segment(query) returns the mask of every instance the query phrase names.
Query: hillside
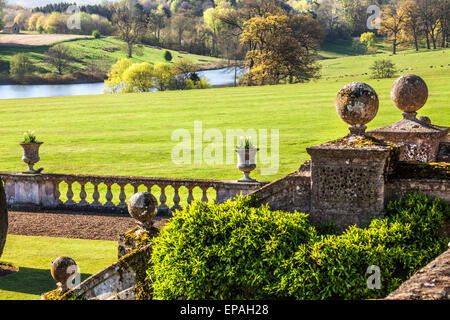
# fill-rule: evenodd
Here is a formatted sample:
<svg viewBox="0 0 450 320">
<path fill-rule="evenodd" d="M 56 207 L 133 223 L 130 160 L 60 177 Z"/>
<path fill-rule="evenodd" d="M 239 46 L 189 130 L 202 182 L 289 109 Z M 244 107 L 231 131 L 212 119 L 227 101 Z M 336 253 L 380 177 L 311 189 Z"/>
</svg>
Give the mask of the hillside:
<svg viewBox="0 0 450 320">
<path fill-rule="evenodd" d="M 62 43 L 68 47 L 75 58 L 73 65 L 74 72 L 88 69 L 94 66 L 104 71 L 108 71 L 112 65 L 119 59 L 128 57 L 124 51 L 120 50 L 124 42 L 114 37 L 105 37 L 98 39 L 90 37 L 79 39 L 71 39 L 63 41 L 58 41 L 50 44 L 35 46 L 22 46 L 16 45 L 22 42 L 21 38 L 30 37 L 27 34 L 15 35 L 16 44 L 10 44 L 1 45 L 2 39 L 11 35 L 0 35 L 0 73 L 7 74 L 9 71 L 9 62 L 14 54 L 20 53 L 24 53 L 32 60 L 34 65 L 43 73 L 52 71 L 50 67 L 44 63 L 45 53 L 53 43 Z M 167 50 L 154 47 L 145 46 L 140 50 L 136 50 L 134 57 L 130 60 L 134 62 L 141 62 L 145 61 L 153 63 L 164 62 L 163 54 Z M 172 52 L 173 62 L 182 57 L 190 59 L 196 63 L 202 68 L 209 67 L 213 67 L 215 63 L 220 63 L 221 59 L 168 50 Z M 113 48 L 113 52 L 102 50 L 105 48 Z M 40 35 L 44 38 L 50 35 Z"/>
</svg>

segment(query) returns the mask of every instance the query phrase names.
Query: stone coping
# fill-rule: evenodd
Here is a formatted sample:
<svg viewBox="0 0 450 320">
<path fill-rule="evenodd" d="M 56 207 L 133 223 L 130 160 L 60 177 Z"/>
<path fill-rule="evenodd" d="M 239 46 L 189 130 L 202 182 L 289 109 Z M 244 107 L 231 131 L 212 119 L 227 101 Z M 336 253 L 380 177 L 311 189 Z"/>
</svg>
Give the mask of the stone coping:
<svg viewBox="0 0 450 320">
<path fill-rule="evenodd" d="M 194 185 L 198 186 L 207 185 L 216 188 L 220 187 L 224 188 L 229 187 L 246 189 L 250 189 L 267 184 L 267 181 L 247 182 L 240 182 L 237 180 L 224 180 L 202 179 L 154 177 L 134 176 L 99 175 L 67 174 L 47 173 L 33 174 L 29 174 L 9 172 L 0 172 L 0 178 L 6 178 L 17 181 L 51 181 L 88 182 L 111 184 L 117 183 L 120 184 L 138 184 L 169 185 L 183 186 L 188 185 Z"/>
<path fill-rule="evenodd" d="M 403 119 L 395 123 L 369 131 L 368 133 L 375 136 L 383 136 L 384 138 L 388 135 L 390 137 L 395 138 L 396 141 L 400 141 L 404 139 L 409 137 L 420 138 L 434 138 L 439 139 L 445 137 L 450 131 L 450 127 L 439 126 L 431 124 L 426 123 L 417 119 Z"/>
</svg>

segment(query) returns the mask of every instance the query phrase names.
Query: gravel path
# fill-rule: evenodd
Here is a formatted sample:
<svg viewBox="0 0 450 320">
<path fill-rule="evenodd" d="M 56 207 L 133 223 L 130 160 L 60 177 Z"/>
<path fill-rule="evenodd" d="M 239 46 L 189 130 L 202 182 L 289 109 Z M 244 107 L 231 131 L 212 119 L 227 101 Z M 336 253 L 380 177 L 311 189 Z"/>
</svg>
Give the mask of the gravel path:
<svg viewBox="0 0 450 320">
<path fill-rule="evenodd" d="M 44 212 L 26 212 L 8 211 L 8 224 L 9 222 L 8 234 L 19 235 L 42 236 L 72 238 L 98 240 L 110 240 L 114 241 L 118 240 L 119 234 L 128 231 L 136 226 L 136 221 L 127 215 L 109 214 L 78 213 Z M 159 228 L 164 225 L 167 219 L 155 218 L 155 227 Z"/>
</svg>

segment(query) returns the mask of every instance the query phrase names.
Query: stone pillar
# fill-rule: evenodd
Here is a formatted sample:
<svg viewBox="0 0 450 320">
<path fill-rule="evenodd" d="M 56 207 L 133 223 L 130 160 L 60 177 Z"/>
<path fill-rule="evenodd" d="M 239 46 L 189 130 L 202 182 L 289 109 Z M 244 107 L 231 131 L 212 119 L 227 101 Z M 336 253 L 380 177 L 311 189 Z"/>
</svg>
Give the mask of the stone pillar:
<svg viewBox="0 0 450 320">
<path fill-rule="evenodd" d="M 349 125 L 350 134 L 338 140 L 307 148 L 307 152 L 311 155 L 311 206 L 310 217 L 313 222 L 327 222 L 331 221 L 342 227 L 355 224 L 362 226 L 366 224 L 371 217 L 379 217 L 383 215 L 384 205 L 384 191 L 385 177 L 388 171 L 389 161 L 393 148 L 385 143 L 370 136 L 365 133 L 367 123 L 371 121 L 377 114 L 379 105 L 378 97 L 374 89 L 365 83 L 353 82 L 343 87 L 339 92 L 336 99 L 336 110 L 341 119 Z"/>
<path fill-rule="evenodd" d="M 385 205 L 385 178 L 387 174 L 392 149 L 386 146 L 378 145 L 363 146 L 359 147 L 344 145 L 349 139 L 343 139 L 336 142 L 332 142 L 306 148 L 312 159 L 311 176 L 311 207 L 310 216 L 312 221 L 318 223 L 332 221 L 342 227 L 355 224 L 365 226 L 371 217 L 382 217 Z"/>
</svg>

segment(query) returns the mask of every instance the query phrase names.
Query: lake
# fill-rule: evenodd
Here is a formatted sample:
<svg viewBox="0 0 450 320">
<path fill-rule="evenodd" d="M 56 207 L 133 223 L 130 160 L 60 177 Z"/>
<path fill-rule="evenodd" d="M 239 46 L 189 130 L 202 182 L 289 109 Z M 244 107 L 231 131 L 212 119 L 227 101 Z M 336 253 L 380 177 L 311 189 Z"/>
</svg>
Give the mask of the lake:
<svg viewBox="0 0 450 320">
<path fill-rule="evenodd" d="M 38 97 L 67 96 L 80 95 L 95 95 L 103 93 L 104 85 L 102 81 L 97 83 L 64 84 L 60 85 L 0 85 L 0 99 L 34 98 Z M 197 72 L 200 77 L 205 76 L 213 87 L 226 86 L 234 86 L 234 67 L 211 70 L 206 70 Z M 239 76 L 246 70 L 239 68 L 237 74 Z"/>
</svg>

